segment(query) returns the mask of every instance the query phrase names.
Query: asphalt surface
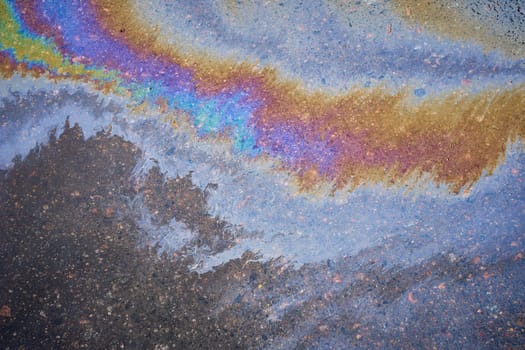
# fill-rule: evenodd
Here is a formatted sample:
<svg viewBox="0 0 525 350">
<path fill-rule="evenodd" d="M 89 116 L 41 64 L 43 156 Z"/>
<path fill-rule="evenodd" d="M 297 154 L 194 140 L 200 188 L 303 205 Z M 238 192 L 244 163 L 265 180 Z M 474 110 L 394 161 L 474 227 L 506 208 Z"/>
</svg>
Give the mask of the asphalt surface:
<svg viewBox="0 0 525 350">
<path fill-rule="evenodd" d="M 234 1 L 98 0 L 42 1 L 0 0 L 0 350 L 31 349 L 486 349 L 525 350 L 525 18 L 523 1 L 476 0 Z"/>
<path fill-rule="evenodd" d="M 524 310 L 525 306 L 523 239 L 510 243 L 518 249 L 514 255 L 466 258 L 446 251 L 408 267 L 386 265 L 384 261 L 388 245 L 401 245 L 394 239 L 386 246 L 367 249 L 355 256 L 295 268 L 282 259 L 260 262 L 251 251 L 204 274 L 191 269 L 194 257 L 187 250 L 205 245 L 214 253 L 235 245 L 239 228 L 207 212 L 208 193 L 221 185 L 211 184 L 204 190 L 192 184 L 192 173 L 168 178 L 159 167 L 152 167 L 145 176 L 136 177 L 133 170 L 143 155 L 136 145 L 104 131 L 86 140 L 80 127 L 67 121 L 63 130 L 57 130 L 46 143 L 37 147 L 1 174 L 0 317 L 0 343 L 3 349 L 246 349 L 384 348 L 424 349 L 523 349 L 525 342 Z M 161 253 L 158 246 L 148 246 L 147 233 L 136 224 L 145 209 L 151 214 L 155 225 L 161 227 L 174 219 L 197 234 L 183 250 Z"/>
</svg>

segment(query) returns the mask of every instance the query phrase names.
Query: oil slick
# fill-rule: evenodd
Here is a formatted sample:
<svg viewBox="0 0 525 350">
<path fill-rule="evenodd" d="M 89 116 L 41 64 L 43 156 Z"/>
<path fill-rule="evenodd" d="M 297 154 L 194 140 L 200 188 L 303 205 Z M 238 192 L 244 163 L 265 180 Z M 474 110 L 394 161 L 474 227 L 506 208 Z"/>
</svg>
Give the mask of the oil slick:
<svg viewBox="0 0 525 350">
<path fill-rule="evenodd" d="M 257 61 L 249 51 L 228 51 L 229 46 L 203 51 L 196 43 L 193 51 L 167 35 L 164 21 L 144 21 L 139 2 L 127 1 L 13 1 L 1 0 L 0 5 L 0 72 L 4 78 L 2 98 L 34 82 L 47 83 L 23 94 L 21 101 L 28 105 L 32 103 L 78 105 L 77 121 L 88 129 L 93 100 L 106 99 L 115 104 L 93 122 L 100 129 L 111 122 L 113 130 L 143 149 L 145 159 L 153 158 L 171 178 L 194 172 L 192 179 L 201 189 L 211 182 L 219 184 L 208 199 L 211 213 L 258 236 L 244 237 L 232 248 L 202 259 L 201 270 L 208 270 L 251 249 L 270 259 L 284 255 L 299 264 L 317 262 L 375 246 L 395 236 L 402 240 L 410 234 L 419 245 L 418 252 L 395 245 L 390 257 L 412 262 L 450 248 L 469 250 L 467 240 L 483 236 L 486 247 L 495 240 L 520 234 L 524 222 L 514 209 L 524 201 L 517 197 L 523 190 L 523 138 L 525 131 L 525 68 L 521 59 L 508 54 L 507 46 L 483 55 L 488 46 L 440 39 L 441 31 L 428 24 L 422 34 L 410 27 L 416 23 L 404 18 L 408 6 L 411 19 L 420 16 L 409 2 L 397 1 L 393 10 L 371 1 L 342 10 L 341 14 L 382 13 L 361 37 L 354 33 L 364 25 L 352 16 L 352 26 L 336 12 L 331 17 L 341 51 L 312 49 L 316 56 L 335 54 L 330 66 L 344 78 L 325 81 L 323 69 L 311 70 L 291 48 L 318 43 L 330 47 L 329 35 L 314 27 L 308 44 L 292 36 L 264 47 L 265 52 L 281 52 Z M 39 111 L 2 107 L 2 113 L 8 115 L 9 141 L 18 142 L 14 120 L 24 113 L 37 115 Z M 306 34 L 309 23 L 288 15 L 287 27 Z M 214 11 L 241 17 L 245 8 L 231 9 L 228 3 L 218 9 L 205 2 Z M 228 21 L 236 24 L 239 18 L 229 18 L 217 24 L 216 32 L 228 32 Z M 200 39 L 198 30 L 180 28 L 180 35 Z M 292 11 L 291 6 L 272 5 L 271 11 Z M 1 150 L 27 148 L 0 142 Z M 344 5 L 328 2 L 321 12 Z M 416 189 L 416 198 L 404 194 L 405 188 Z M 191 21 L 183 12 L 167 13 Z M 42 121 L 41 125 L 61 124 L 59 120 Z M 511 193 L 510 200 L 498 192 Z M 176 250 L 183 243 L 173 240 Z M 56 114 L 65 117 L 65 107 Z"/>
<path fill-rule="evenodd" d="M 397 0 L 391 2 L 392 8 L 406 21 L 412 25 L 418 25 L 429 29 L 456 40 L 474 41 L 482 45 L 487 52 L 497 49 L 517 58 L 523 58 L 525 51 L 525 34 L 523 30 L 525 23 L 525 9 L 517 2 L 489 1 L 484 0 L 459 2 L 447 0 L 429 1 L 425 2 L 413 0 Z"/>
<path fill-rule="evenodd" d="M 15 70 L 28 71 L 36 75 L 46 73 L 49 77 L 86 80 L 101 88 L 129 95 L 135 102 L 167 105 L 170 110 L 185 113 L 201 137 L 216 136 L 231 139 L 235 150 L 249 158 L 263 156 L 279 161 L 280 167 L 295 175 L 301 189 L 312 190 L 327 182 L 337 190 L 369 183 L 402 184 L 427 173 L 438 183 L 445 183 L 456 193 L 472 184 L 485 172 L 490 173 L 502 159 L 507 145 L 523 137 L 525 128 L 525 85 L 521 83 L 508 87 L 486 88 L 474 94 L 467 94 L 461 91 L 450 91 L 427 97 L 421 102 L 412 100 L 409 88 L 393 92 L 380 88 L 368 89 L 356 88 L 339 95 L 308 91 L 298 82 L 283 80 L 275 69 L 258 67 L 251 64 L 217 60 L 201 55 L 186 55 L 176 48 L 164 46 L 156 37 L 154 28 L 145 24 L 133 13 L 131 4 L 98 1 L 63 4 L 14 1 L 13 5 L 3 2 L 2 70 L 7 77 Z"/>
</svg>

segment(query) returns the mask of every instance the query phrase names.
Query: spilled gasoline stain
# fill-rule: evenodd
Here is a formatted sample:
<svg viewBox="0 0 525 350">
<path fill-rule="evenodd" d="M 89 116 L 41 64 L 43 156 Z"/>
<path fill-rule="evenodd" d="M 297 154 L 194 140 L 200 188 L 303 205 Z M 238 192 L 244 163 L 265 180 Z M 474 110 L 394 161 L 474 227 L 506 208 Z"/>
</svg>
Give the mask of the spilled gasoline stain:
<svg viewBox="0 0 525 350">
<path fill-rule="evenodd" d="M 157 105 L 164 110 L 180 112 L 180 118 L 188 118 L 200 137 L 214 137 L 231 140 L 232 148 L 246 158 L 266 158 L 279 162 L 278 168 L 294 175 L 302 189 L 311 191 L 324 184 L 330 184 L 334 190 L 379 182 L 389 185 L 406 184 L 429 173 L 435 182 L 447 184 L 455 193 L 471 185 L 485 172 L 490 173 L 502 159 L 507 146 L 525 135 L 525 83 L 498 89 L 487 88 L 474 94 L 452 91 L 427 97 L 420 102 L 412 101 L 408 88 L 393 93 L 380 88 L 370 89 L 353 88 L 343 94 L 334 96 L 322 91 L 309 91 L 299 82 L 283 80 L 275 68 L 260 68 L 249 63 L 215 59 L 203 54 L 187 54 L 160 41 L 154 26 L 143 22 L 129 1 L 115 2 L 100 0 L 88 2 L 73 1 L 66 4 L 50 1 L 43 3 L 1 1 L 0 43 L 3 75 L 8 76 L 15 71 L 47 72 L 50 78 L 88 81 L 103 91 L 123 94 L 138 104 Z"/>
<path fill-rule="evenodd" d="M 391 3 L 392 7 L 401 17 L 413 25 L 420 25 L 424 28 L 456 40 L 469 41 L 474 41 L 481 45 L 488 51 L 497 49 L 517 58 L 522 58 L 525 53 L 525 33 L 523 29 L 525 22 L 525 5 L 515 1 L 498 1 L 476 0 L 461 1 L 441 0 L 428 1 L 406 0 L 396 0 Z"/>
</svg>

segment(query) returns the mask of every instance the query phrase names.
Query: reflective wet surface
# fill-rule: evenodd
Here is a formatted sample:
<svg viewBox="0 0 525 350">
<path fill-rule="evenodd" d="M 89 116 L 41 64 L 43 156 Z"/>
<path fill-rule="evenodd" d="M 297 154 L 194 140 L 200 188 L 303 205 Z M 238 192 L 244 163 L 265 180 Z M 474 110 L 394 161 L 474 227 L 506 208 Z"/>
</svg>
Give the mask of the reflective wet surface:
<svg viewBox="0 0 525 350">
<path fill-rule="evenodd" d="M 414 1 L 288 2 L 148 2 L 136 1 L 108 2 L 1 1 L 0 17 L 0 344 L 7 349 L 37 348 L 138 349 L 365 349 L 374 348 L 521 349 L 524 339 L 525 155 L 523 151 L 525 116 L 523 10 L 519 4 L 504 6 L 497 2 L 471 1 L 459 4 L 442 0 L 426 6 Z"/>
</svg>

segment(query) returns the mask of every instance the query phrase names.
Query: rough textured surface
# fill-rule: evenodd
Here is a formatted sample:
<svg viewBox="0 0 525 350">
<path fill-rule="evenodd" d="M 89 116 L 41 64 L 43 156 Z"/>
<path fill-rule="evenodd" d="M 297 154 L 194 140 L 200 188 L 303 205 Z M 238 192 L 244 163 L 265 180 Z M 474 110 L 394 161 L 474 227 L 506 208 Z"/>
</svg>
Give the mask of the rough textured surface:
<svg viewBox="0 0 525 350">
<path fill-rule="evenodd" d="M 38 147 L 6 173 L 1 183 L 2 205 L 2 230 L 0 296 L 4 304 L 0 318 L 0 341 L 6 349 L 29 348 L 198 348 L 286 348 L 398 347 L 498 348 L 521 345 L 525 334 L 523 312 L 525 296 L 522 284 L 523 257 L 521 253 L 487 264 L 478 257 L 468 261 L 451 253 L 434 256 L 411 268 L 385 267 L 382 255 L 388 247 L 364 251 L 359 256 L 294 270 L 281 261 L 259 263 L 249 252 L 211 272 L 198 274 L 187 269 L 191 254 L 157 255 L 154 247 L 138 249 L 140 230 L 134 222 L 136 214 L 131 203 L 141 195 L 161 225 L 174 216 L 197 232 L 195 246 L 204 242 L 216 250 L 228 235 L 226 224 L 206 213 L 206 193 L 194 187 L 189 176 L 167 179 L 153 167 L 140 187 L 131 174 L 140 153 L 138 149 L 120 138 L 102 132 L 85 141 L 80 127 L 67 125 L 59 138 L 52 137 L 49 144 Z"/>
<path fill-rule="evenodd" d="M 0 307 L 0 349 L 18 349 L 522 349 L 525 342 L 524 310 L 525 198 L 525 66 L 522 7 L 519 1 L 301 0 L 282 1 L 0 0 Z"/>
</svg>

